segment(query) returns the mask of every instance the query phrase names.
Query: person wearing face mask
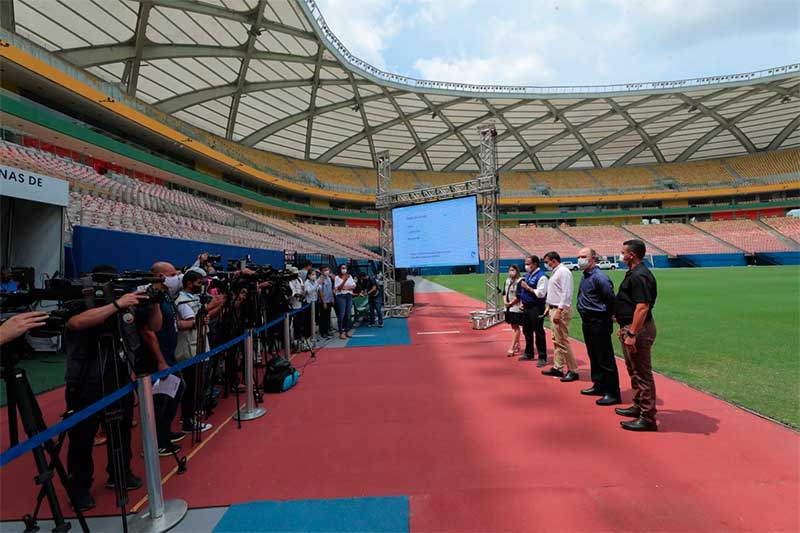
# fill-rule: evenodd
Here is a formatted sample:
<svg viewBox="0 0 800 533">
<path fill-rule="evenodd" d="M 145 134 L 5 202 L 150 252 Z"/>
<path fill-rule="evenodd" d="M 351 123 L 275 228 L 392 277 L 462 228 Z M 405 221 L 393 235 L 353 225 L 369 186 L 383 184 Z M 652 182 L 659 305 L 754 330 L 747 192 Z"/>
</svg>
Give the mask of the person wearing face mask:
<svg viewBox="0 0 800 533">
<path fill-rule="evenodd" d="M 613 283 L 609 278 L 597 265 L 597 255 L 594 249 L 582 248 L 578 255 L 578 266 L 583 273 L 579 286 L 577 308 L 582 320 L 582 329 L 588 355 L 590 360 L 592 387 L 581 390 L 581 394 L 591 396 L 601 396 L 595 403 L 602 406 L 616 405 L 621 403 L 620 397 L 619 380 L 611 337 L 613 330 L 613 323 L 612 319 L 615 299 Z"/>
<path fill-rule="evenodd" d="M 503 298 L 506 309 L 505 316 L 505 321 L 510 325 L 513 332 L 511 347 L 507 352 L 507 356 L 511 357 L 520 351 L 520 328 L 523 322 L 523 314 L 520 305 L 520 300 L 518 296 L 518 286 L 522 279 L 517 265 L 510 265 L 508 273 L 508 277 L 504 283 Z"/>
<path fill-rule="evenodd" d="M 634 431 L 657 431 L 656 416 L 656 389 L 652 371 L 651 352 L 656 336 L 656 327 L 652 312 L 657 298 L 657 282 L 652 273 L 643 262 L 646 252 L 646 246 L 641 240 L 633 239 L 624 242 L 619 260 L 629 267 L 617 293 L 615 304 L 615 317 L 620 327 L 618 334 L 622 347 L 626 365 L 634 391 L 633 406 L 626 408 L 616 408 L 617 415 L 635 418 L 635 420 L 620 422 L 623 429 Z"/>
<path fill-rule="evenodd" d="M 182 278 L 183 289 L 179 294 L 176 300 L 178 319 L 178 336 L 175 357 L 177 361 L 187 360 L 197 355 L 197 325 L 196 316 L 201 307 L 200 294 L 204 285 L 205 275 L 199 269 L 193 268 L 186 272 Z M 198 430 L 206 431 L 212 428 L 211 424 L 203 423 L 196 420 L 195 412 L 199 409 L 197 393 L 202 391 L 196 391 L 197 379 L 197 372 L 204 368 L 204 363 L 196 364 L 183 369 L 183 377 L 185 381 L 186 387 L 181 403 L 182 430 L 186 432 Z M 215 297 L 207 306 L 206 321 L 221 310 L 222 297 Z"/>
<path fill-rule="evenodd" d="M 530 255 L 525 260 L 525 275 L 518 285 L 517 294 L 520 302 L 523 315 L 522 329 L 525 340 L 525 354 L 518 359 L 522 361 L 534 361 L 534 336 L 535 334 L 535 344 L 538 355 L 537 367 L 544 367 L 547 362 L 547 351 L 544 324 L 545 299 L 548 291 L 548 278 L 540 268 L 540 261 L 537 255 Z"/>
<path fill-rule="evenodd" d="M 356 287 L 356 281 L 348 272 L 348 268 L 346 264 L 342 264 L 339 268 L 339 274 L 335 277 L 333 282 L 335 298 L 336 312 L 340 339 L 345 339 L 352 336 L 350 332 L 350 320 L 351 316 L 353 292 Z"/>
<path fill-rule="evenodd" d="M 309 304 L 314 303 L 314 310 L 319 306 L 319 295 L 320 289 L 317 283 L 317 273 L 310 269 L 304 283 L 305 297 L 305 303 Z M 311 329 L 311 306 L 303 311 L 303 319 L 304 329 L 303 334 L 304 338 L 311 338 L 317 333 Z"/>
<path fill-rule="evenodd" d="M 167 368 L 177 363 L 175 357 L 178 335 L 177 311 L 174 300 L 182 288 L 182 275 L 169 262 L 155 262 L 151 268 L 151 274 L 164 280 L 160 283 L 154 283 L 153 287 L 161 290 L 166 293 L 159 306 L 162 316 L 161 327 L 157 330 L 152 329 L 145 316 L 138 320 L 140 336 L 147 353 L 142 362 L 144 373 L 150 374 Z M 171 426 L 176 416 L 185 387 L 182 381 L 174 398 L 164 394 L 156 394 L 153 398 L 159 454 L 166 457 L 181 448 L 174 444 L 185 437 L 184 432 L 171 432 Z M 176 373 L 176 377 L 181 377 L 180 373 Z"/>
<path fill-rule="evenodd" d="M 544 255 L 544 261 L 548 268 L 553 272 L 548 283 L 547 305 L 550 310 L 551 328 L 554 346 L 554 362 L 551 368 L 541 372 L 545 375 L 560 377 L 561 382 L 570 382 L 578 380 L 577 363 L 569 341 L 569 326 L 572 316 L 571 304 L 573 291 L 573 280 L 571 271 L 561 263 L 559 253 L 552 251 Z M 565 366 L 567 370 L 566 374 L 562 373 Z"/>
<path fill-rule="evenodd" d="M 331 310 L 334 304 L 333 279 L 330 269 L 327 265 L 323 265 L 321 269 L 321 273 L 317 281 L 319 292 L 320 301 L 317 307 L 317 321 L 319 328 L 320 336 L 326 338 L 331 337 Z"/>
</svg>

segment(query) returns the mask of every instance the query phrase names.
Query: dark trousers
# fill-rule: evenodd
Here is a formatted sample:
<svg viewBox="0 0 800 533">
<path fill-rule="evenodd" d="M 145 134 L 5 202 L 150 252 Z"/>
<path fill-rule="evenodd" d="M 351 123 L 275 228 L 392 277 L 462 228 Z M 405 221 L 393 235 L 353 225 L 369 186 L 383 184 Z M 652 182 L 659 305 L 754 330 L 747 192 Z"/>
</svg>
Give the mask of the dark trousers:
<svg viewBox="0 0 800 533">
<path fill-rule="evenodd" d="M 591 378 L 595 387 L 612 396 L 619 397 L 620 393 L 619 379 L 612 341 L 613 325 L 611 315 L 595 314 L 582 314 L 582 329 L 591 367 Z"/>
<path fill-rule="evenodd" d="M 654 421 L 656 414 L 656 389 L 652 371 L 651 354 L 652 346 L 655 340 L 657 331 L 654 320 L 646 322 L 636 337 L 636 352 L 632 353 L 624 343 L 622 344 L 626 365 L 631 381 L 631 386 L 634 391 L 633 403 L 639 407 L 643 419 Z"/>
<path fill-rule="evenodd" d="M 378 324 L 383 324 L 383 296 L 377 297 L 370 297 L 368 301 L 369 307 L 369 324 L 372 325 L 375 323 L 375 317 L 377 313 Z"/>
<path fill-rule="evenodd" d="M 537 308 L 530 306 L 525 306 L 523 310 L 523 332 L 525 340 L 525 355 L 531 357 L 534 355 L 534 336 L 535 338 L 535 345 L 540 360 L 547 360 L 547 354 L 546 341 L 544 327 L 544 319 L 539 317 L 543 314 L 543 309 Z"/>
<path fill-rule="evenodd" d="M 68 430 L 69 442 L 67 457 L 67 468 L 75 496 L 79 498 L 89 493 L 93 482 L 94 466 L 92 456 L 95 436 L 101 423 L 107 435 L 107 464 L 106 471 L 111 479 L 114 475 L 114 468 L 112 460 L 112 433 L 105 422 L 103 411 L 86 419 Z M 122 471 L 130 472 L 131 450 L 131 432 L 134 400 L 132 394 L 128 394 L 107 409 L 111 410 L 118 408 L 122 411 L 119 423 L 119 445 L 122 451 Z M 65 390 L 67 410 L 77 412 L 105 396 L 100 384 L 80 383 L 68 383 Z M 106 390 L 107 394 L 114 390 Z"/>
<path fill-rule="evenodd" d="M 333 303 L 323 304 L 321 301 L 316 304 L 317 318 L 317 322 L 319 329 L 320 336 L 325 337 L 330 333 L 331 313 Z"/>
<path fill-rule="evenodd" d="M 172 424 L 177 414 L 178 409 L 181 404 L 181 400 L 185 391 L 185 382 L 182 380 L 174 398 L 164 394 L 157 394 L 153 395 L 154 412 L 158 445 L 159 448 L 166 448 L 171 445 L 170 438 Z M 180 373 L 176 375 L 180 378 Z"/>
</svg>

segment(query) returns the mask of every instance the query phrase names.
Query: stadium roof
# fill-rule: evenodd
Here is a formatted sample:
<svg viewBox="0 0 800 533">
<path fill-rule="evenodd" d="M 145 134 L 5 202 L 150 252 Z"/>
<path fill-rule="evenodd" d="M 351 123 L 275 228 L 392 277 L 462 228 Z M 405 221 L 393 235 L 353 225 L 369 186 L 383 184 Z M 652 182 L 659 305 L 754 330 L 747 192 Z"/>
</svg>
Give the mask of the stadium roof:
<svg viewBox="0 0 800 533">
<path fill-rule="evenodd" d="M 762 150 L 800 146 L 800 63 L 757 72 L 689 80 L 604 86 L 558 87 L 487 86 L 418 80 L 382 71 L 353 56 L 331 32 L 313 0 L 84 0 L 17 0 L 3 3 L 3 27 L 14 31 L 105 80 L 115 83 L 145 102 L 212 133 L 256 148 L 317 162 L 372 167 L 376 151 L 391 150 L 395 168 L 414 170 L 468 171 L 477 169 L 478 126 L 493 121 L 499 133 L 498 154 L 503 170 L 543 170 L 681 161 L 746 154 Z"/>
</svg>

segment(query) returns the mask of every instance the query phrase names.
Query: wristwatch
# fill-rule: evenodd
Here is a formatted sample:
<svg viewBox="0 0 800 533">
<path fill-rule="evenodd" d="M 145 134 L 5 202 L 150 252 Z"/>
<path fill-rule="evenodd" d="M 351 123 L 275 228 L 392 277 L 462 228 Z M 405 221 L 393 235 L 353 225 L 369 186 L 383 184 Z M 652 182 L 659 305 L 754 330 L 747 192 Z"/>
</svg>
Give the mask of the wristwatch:
<svg viewBox="0 0 800 533">
<path fill-rule="evenodd" d="M 119 305 L 116 299 L 113 299 L 112 302 L 113 306 L 119 311 L 123 310 L 122 309 Z"/>
</svg>

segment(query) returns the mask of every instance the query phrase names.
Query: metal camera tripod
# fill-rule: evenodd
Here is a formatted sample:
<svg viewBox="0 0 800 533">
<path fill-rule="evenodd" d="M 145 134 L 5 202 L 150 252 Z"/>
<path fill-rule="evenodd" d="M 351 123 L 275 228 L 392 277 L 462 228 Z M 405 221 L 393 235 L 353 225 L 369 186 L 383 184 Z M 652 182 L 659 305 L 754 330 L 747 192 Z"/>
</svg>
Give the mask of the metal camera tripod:
<svg viewBox="0 0 800 533">
<path fill-rule="evenodd" d="M 67 473 L 59 457 L 66 433 L 61 432 L 56 443 L 49 439 L 31 451 L 38 472 L 34 479 L 37 485 L 41 485 L 33 514 L 26 514 L 22 519 L 26 527 L 25 532 L 30 533 L 38 531 L 37 519 L 43 500 L 47 498 L 55 523 L 54 532 L 65 532 L 71 530 L 71 523 L 65 521 L 53 483 L 54 474 L 58 475 L 59 480 L 66 491 L 71 506 L 75 508 L 76 516 L 83 531 L 88 532 L 89 528 L 81 511 L 75 507 L 73 494 Z M 19 444 L 18 415 L 27 436 L 31 438 L 47 429 L 41 410 L 26 375 L 25 370 L 16 367 L 20 350 L 24 341 L 24 336 L 6 345 L 3 356 L 4 360 L 0 373 L 6 384 L 10 446 Z M 72 413 L 67 413 L 63 416 L 67 417 Z"/>
</svg>

